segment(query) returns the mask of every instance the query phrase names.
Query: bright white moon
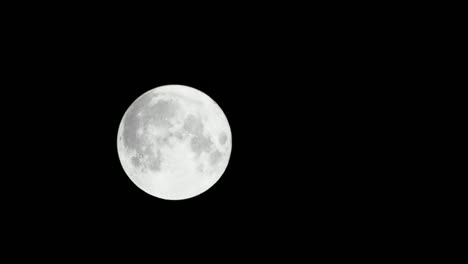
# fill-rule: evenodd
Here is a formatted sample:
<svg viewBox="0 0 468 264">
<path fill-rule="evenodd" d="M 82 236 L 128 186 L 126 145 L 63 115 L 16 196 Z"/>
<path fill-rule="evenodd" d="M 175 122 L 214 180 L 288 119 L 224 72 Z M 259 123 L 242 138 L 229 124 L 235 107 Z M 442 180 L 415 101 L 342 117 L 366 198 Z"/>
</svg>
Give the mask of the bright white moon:
<svg viewBox="0 0 468 264">
<path fill-rule="evenodd" d="M 123 167 L 126 173 L 135 185 L 149 194 L 163 199 L 176 200 L 191 198 L 204 192 L 216 183 L 225 171 L 230 157 L 231 149 L 231 131 L 226 117 L 220 107 L 208 96 L 202 92 L 188 86 L 176 85 L 167 85 L 150 90 L 134 101 L 125 114 L 120 124 L 118 134 L 118 154 Z"/>
</svg>

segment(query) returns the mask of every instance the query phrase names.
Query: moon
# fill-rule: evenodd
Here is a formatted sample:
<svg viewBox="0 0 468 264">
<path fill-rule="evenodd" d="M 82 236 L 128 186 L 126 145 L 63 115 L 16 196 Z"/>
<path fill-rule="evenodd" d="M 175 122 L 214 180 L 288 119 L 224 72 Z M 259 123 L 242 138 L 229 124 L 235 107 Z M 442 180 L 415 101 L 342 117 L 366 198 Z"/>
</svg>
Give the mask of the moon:
<svg viewBox="0 0 468 264">
<path fill-rule="evenodd" d="M 227 118 L 219 105 L 206 94 L 194 88 L 182 85 L 165 85 L 153 89 L 143 94 L 133 102 L 125 113 L 119 125 L 117 145 L 119 159 L 125 172 L 133 183 L 146 193 L 159 198 L 169 200 L 179 200 L 191 198 L 208 190 L 219 180 L 225 171 L 229 162 L 232 146 L 231 131 Z"/>
</svg>

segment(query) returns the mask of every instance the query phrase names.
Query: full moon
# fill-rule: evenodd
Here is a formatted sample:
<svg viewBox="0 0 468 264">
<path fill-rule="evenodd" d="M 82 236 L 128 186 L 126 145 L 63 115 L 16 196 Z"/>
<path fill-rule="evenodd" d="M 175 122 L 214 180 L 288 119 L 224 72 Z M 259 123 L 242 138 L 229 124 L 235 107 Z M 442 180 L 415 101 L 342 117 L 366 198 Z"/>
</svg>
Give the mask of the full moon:
<svg viewBox="0 0 468 264">
<path fill-rule="evenodd" d="M 220 106 L 204 93 L 191 87 L 180 85 L 167 85 L 155 88 L 145 93 L 135 100 L 125 113 L 119 126 L 117 143 L 118 155 L 123 168 L 132 182 L 142 190 L 153 196 L 168 200 L 178 200 L 187 199 L 198 195 L 209 189 L 220 179 L 228 164 L 231 151 L 231 130 L 226 117 Z"/>
</svg>

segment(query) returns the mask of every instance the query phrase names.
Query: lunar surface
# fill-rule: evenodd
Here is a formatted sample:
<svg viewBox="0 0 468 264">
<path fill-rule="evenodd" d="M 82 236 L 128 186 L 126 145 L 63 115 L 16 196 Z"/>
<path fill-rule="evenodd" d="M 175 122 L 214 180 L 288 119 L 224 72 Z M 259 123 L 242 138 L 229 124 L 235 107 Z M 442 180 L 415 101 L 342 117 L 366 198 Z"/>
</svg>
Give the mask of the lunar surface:
<svg viewBox="0 0 468 264">
<path fill-rule="evenodd" d="M 220 107 L 208 96 L 202 92 L 188 86 L 176 85 L 167 85 L 150 90 L 135 100 L 126 112 L 120 124 L 118 134 L 118 153 L 122 166 L 132 182 L 142 190 L 156 197 L 169 200 L 179 200 L 194 197 L 206 191 L 218 181 L 224 172 L 229 161 L 231 150 L 231 131 L 226 117 Z"/>
</svg>

